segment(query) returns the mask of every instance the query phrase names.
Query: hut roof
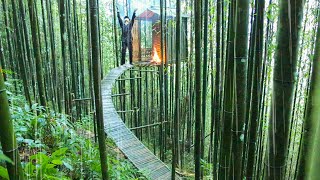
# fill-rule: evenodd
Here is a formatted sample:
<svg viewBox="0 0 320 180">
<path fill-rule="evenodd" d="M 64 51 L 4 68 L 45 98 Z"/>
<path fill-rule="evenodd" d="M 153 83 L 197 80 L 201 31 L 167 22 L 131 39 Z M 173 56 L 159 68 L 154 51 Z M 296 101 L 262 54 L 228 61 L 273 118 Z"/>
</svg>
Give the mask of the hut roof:
<svg viewBox="0 0 320 180">
<path fill-rule="evenodd" d="M 160 7 L 156 7 L 152 6 L 149 8 L 148 8 L 143 12 L 139 15 L 138 16 L 139 19 L 151 20 L 156 19 L 160 19 Z M 170 19 L 175 17 L 176 16 L 176 12 L 175 9 L 169 8 L 167 8 L 167 18 Z M 182 15 L 182 17 L 187 18 L 188 16 L 186 15 Z"/>
</svg>

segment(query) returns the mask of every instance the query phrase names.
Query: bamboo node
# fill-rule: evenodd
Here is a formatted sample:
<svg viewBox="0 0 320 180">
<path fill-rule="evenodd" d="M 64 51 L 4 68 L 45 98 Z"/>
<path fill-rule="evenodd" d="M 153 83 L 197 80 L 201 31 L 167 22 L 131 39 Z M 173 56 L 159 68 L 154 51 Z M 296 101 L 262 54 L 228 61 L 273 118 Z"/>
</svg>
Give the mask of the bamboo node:
<svg viewBox="0 0 320 180">
<path fill-rule="evenodd" d="M 249 59 L 246 57 L 234 57 L 234 59 L 238 61 L 239 59 L 241 62 L 245 62 Z"/>
<path fill-rule="evenodd" d="M 219 164 L 219 167 L 225 169 L 229 169 L 230 167 L 226 166 L 228 167 L 224 166 L 221 166 L 223 165 Z"/>
<path fill-rule="evenodd" d="M 268 164 L 266 163 L 268 162 L 264 162 L 265 165 L 270 168 L 275 169 L 280 169 L 286 166 L 287 164 L 287 163 L 286 161 L 283 165 L 279 166 L 272 166 Z"/>
<path fill-rule="evenodd" d="M 231 129 L 231 132 L 236 133 L 242 133 L 244 131 L 242 130 L 238 131 L 240 130 L 235 130 Z"/>
<path fill-rule="evenodd" d="M 275 78 L 273 78 L 274 81 L 283 83 L 288 84 L 295 83 L 296 81 L 295 80 L 291 81 L 293 80 L 289 81 L 286 81 Z"/>
<path fill-rule="evenodd" d="M 225 113 L 233 114 L 233 112 L 231 111 L 224 110 Z"/>
<path fill-rule="evenodd" d="M 254 179 L 254 177 L 250 176 L 252 177 L 244 177 L 247 179 Z"/>
</svg>

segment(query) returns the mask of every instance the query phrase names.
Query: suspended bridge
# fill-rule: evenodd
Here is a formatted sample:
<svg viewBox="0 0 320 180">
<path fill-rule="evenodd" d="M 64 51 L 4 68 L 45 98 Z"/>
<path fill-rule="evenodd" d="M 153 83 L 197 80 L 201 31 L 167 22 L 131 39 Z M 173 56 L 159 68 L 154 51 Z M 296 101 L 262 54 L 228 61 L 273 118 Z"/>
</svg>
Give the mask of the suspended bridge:
<svg viewBox="0 0 320 180">
<path fill-rule="evenodd" d="M 128 70 L 134 66 L 126 64 L 119 67 L 112 69 L 102 82 L 101 89 L 102 87 L 102 96 L 104 116 L 105 130 L 108 136 L 115 142 L 117 146 L 129 160 L 133 163 L 135 167 L 139 169 L 143 174 L 152 179 L 158 180 L 162 180 L 171 179 L 171 171 L 166 164 L 157 157 L 135 136 L 125 124 L 117 112 L 114 104 L 112 98 L 112 90 L 114 86 L 117 79 L 127 70 Z M 175 179 L 181 179 L 177 174 Z"/>
</svg>

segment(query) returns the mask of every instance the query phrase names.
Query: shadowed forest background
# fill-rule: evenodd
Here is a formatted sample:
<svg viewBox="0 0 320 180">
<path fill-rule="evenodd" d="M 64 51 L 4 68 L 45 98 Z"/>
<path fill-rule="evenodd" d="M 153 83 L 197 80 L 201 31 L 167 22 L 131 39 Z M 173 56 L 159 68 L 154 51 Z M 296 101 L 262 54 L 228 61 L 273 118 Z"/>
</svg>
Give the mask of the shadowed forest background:
<svg viewBox="0 0 320 180">
<path fill-rule="evenodd" d="M 314 0 L 116 0 L 0 0 L 0 179 L 200 179 L 287 179 L 320 179 L 320 154 L 320 55 L 320 3 Z M 131 18 L 135 8 L 138 9 L 132 30 L 133 42 L 133 65 L 121 65 L 121 29 L 117 17 L 117 8 L 122 19 L 126 15 Z M 124 132 L 136 135 L 129 139 Z M 127 52 L 125 61 L 129 63 L 129 56 Z M 117 118 L 122 124 L 115 126 Z M 123 144 L 116 140 L 121 136 Z M 155 162 L 160 163 L 159 167 L 155 167 Z M 147 157 L 146 152 L 153 155 Z"/>
</svg>

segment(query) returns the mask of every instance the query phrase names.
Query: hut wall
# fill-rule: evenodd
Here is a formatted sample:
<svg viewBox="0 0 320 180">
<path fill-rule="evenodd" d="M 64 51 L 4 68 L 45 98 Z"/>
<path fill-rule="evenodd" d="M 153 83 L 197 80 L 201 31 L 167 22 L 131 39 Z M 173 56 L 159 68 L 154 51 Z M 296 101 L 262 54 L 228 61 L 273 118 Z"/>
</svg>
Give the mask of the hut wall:
<svg viewBox="0 0 320 180">
<path fill-rule="evenodd" d="M 132 30 L 133 38 L 133 62 L 137 62 L 141 60 L 141 46 L 140 39 L 141 41 L 140 35 L 140 31 L 139 29 L 141 25 L 141 21 L 139 20 L 135 20 L 135 22 Z"/>
<path fill-rule="evenodd" d="M 159 19 L 154 21 L 153 20 L 152 33 L 152 55 L 154 55 L 156 51 L 161 60 L 162 59 L 161 56 L 161 24 Z M 164 47 L 164 52 L 163 59 L 165 62 L 166 58 L 166 54 L 165 50 L 166 48 Z M 166 44 L 167 43 L 163 42 L 163 46 L 167 46 L 166 45 Z M 152 60 L 151 58 L 150 60 Z M 165 39 L 164 40 L 165 42 Z"/>
</svg>

